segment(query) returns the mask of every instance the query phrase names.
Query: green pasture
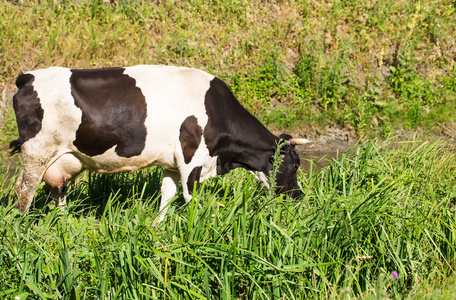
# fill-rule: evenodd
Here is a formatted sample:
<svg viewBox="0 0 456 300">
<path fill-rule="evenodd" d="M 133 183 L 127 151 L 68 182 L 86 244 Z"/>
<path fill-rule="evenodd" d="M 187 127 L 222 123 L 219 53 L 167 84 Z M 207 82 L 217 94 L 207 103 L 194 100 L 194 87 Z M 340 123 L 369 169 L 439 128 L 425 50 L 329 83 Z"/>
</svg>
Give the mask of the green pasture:
<svg viewBox="0 0 456 300">
<path fill-rule="evenodd" d="M 30 212 L 24 215 L 14 209 L 11 182 L 1 178 L 0 242 L 0 297 L 7 299 L 17 296 L 23 299 L 354 299 L 452 299 L 454 295 L 456 256 L 456 182 L 455 155 L 445 142 L 400 142 L 394 141 L 365 143 L 347 152 L 328 166 L 318 171 L 300 172 L 298 178 L 304 196 L 298 200 L 278 196 L 266 189 L 248 172 L 241 170 L 205 181 L 188 204 L 178 197 L 173 203 L 163 223 L 157 225 L 161 168 L 155 168 L 114 176 L 98 175 L 86 173 L 69 192 L 69 206 L 63 211 L 52 206 L 42 190 L 38 190 L 36 202 Z M 391 274 L 397 272 L 397 279 Z"/>
</svg>

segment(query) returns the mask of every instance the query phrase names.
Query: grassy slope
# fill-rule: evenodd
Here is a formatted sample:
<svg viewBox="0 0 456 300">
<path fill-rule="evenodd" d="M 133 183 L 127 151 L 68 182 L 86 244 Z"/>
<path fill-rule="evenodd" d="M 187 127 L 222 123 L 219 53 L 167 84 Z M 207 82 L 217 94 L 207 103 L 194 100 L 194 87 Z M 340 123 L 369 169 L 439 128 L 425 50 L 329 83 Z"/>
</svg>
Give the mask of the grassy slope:
<svg viewBox="0 0 456 300">
<path fill-rule="evenodd" d="M 189 66 L 203 69 L 215 74 L 229 82 L 242 102 L 264 122 L 271 126 L 294 127 L 296 131 L 305 133 L 309 127 L 323 127 L 328 124 L 344 127 L 359 134 L 376 135 L 387 135 L 391 130 L 423 128 L 427 130 L 438 130 L 438 123 L 453 124 L 455 116 L 455 40 L 454 3 L 443 1 L 384 1 L 247 1 L 243 0 L 209 1 L 188 1 L 115 1 L 116 5 L 103 5 L 94 0 L 79 5 L 69 1 L 62 1 L 16 4 L 0 1 L 0 88 L 7 89 L 11 96 L 15 76 L 22 71 L 54 65 L 82 68 L 118 66 L 141 64 L 168 64 Z"/>
<path fill-rule="evenodd" d="M 88 175 L 69 192 L 70 207 L 63 212 L 50 206 L 42 206 L 47 199 L 41 190 L 37 197 L 36 208 L 24 216 L 11 208 L 11 189 L 6 189 L 1 196 L 3 202 L 0 211 L 0 296 L 29 293 L 34 299 L 68 297 L 73 294 L 86 299 L 128 298 L 155 299 L 278 299 L 333 299 L 358 297 L 367 299 L 406 298 L 446 299 L 453 291 L 456 250 L 455 187 L 453 179 L 456 175 L 455 157 L 442 142 L 428 143 L 407 142 L 398 150 L 391 151 L 391 144 L 376 143 L 363 145 L 321 171 L 298 177 L 305 195 L 302 200 L 296 202 L 276 196 L 266 190 L 247 172 L 241 170 L 204 182 L 197 199 L 184 206 L 173 205 L 160 228 L 154 225 L 161 172 L 155 169 L 119 176 Z M 398 280 L 391 276 L 392 271 L 398 271 Z"/>
</svg>

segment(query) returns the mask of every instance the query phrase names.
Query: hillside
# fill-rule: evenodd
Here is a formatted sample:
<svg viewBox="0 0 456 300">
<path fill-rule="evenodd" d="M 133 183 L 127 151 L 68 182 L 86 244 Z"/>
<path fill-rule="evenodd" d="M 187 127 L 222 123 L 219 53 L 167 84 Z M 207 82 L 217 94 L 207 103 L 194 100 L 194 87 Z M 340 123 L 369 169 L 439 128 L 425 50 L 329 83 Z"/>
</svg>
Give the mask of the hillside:
<svg viewBox="0 0 456 300">
<path fill-rule="evenodd" d="M 28 70 L 56 65 L 77 68 L 121 66 L 140 64 L 166 64 L 200 68 L 216 75 L 229 83 L 242 103 L 255 115 L 270 128 L 287 128 L 299 133 L 314 135 L 331 125 L 359 136 L 383 136 L 408 130 L 418 130 L 430 133 L 444 133 L 452 137 L 454 132 L 456 79 L 455 4 L 449 1 L 398 1 L 394 0 L 378 1 L 365 0 L 361 1 L 248 1 L 244 0 L 180 1 L 102 1 L 0 1 L 0 87 L 3 103 L 0 109 L 7 112 L 15 91 L 14 82 L 17 75 Z M 4 136 L 15 129 L 7 126 Z"/>
</svg>

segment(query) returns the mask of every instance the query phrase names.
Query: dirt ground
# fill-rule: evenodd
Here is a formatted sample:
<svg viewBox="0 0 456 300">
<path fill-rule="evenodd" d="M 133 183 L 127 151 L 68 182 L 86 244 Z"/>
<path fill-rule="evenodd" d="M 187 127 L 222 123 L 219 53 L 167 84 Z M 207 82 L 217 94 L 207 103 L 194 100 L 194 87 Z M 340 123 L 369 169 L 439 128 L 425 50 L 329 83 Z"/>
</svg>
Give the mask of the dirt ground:
<svg viewBox="0 0 456 300">
<path fill-rule="evenodd" d="M 301 158 L 301 167 L 305 172 L 309 171 L 313 161 L 314 164 L 313 168 L 318 170 L 328 165 L 332 159 L 336 159 L 340 158 L 342 153 L 366 141 L 355 134 L 346 130 L 334 127 L 328 127 L 324 129 L 309 129 L 294 132 L 291 136 L 298 137 L 302 137 L 314 141 L 310 144 L 303 145 L 296 147 Z M 398 130 L 392 135 L 397 137 L 395 142 L 415 140 L 420 141 L 429 141 L 433 142 L 439 140 L 443 140 L 447 142 L 449 147 L 456 149 L 456 124 L 439 124 L 436 132 L 423 132 L 420 130 Z M 279 132 L 273 132 L 276 134 Z M 382 138 L 377 139 L 382 140 Z"/>
<path fill-rule="evenodd" d="M 312 168 L 317 170 L 328 165 L 332 159 L 337 159 L 345 151 L 355 146 L 359 138 L 345 130 L 333 127 L 329 127 L 324 130 L 317 130 L 319 129 L 310 130 L 310 133 L 296 132 L 293 136 L 306 138 L 312 140 L 311 144 L 302 145 L 297 147 L 298 152 L 301 158 L 301 168 L 306 172 Z"/>
</svg>

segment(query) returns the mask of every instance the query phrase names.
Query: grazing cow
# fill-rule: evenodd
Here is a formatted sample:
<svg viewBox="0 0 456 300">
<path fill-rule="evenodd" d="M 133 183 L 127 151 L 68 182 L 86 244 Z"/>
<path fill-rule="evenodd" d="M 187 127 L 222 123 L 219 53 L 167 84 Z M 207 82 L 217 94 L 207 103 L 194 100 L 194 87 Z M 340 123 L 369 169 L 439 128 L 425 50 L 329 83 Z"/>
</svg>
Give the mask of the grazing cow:
<svg viewBox="0 0 456 300">
<path fill-rule="evenodd" d="M 24 212 L 29 208 L 39 183 L 44 179 L 47 189 L 59 204 L 65 204 L 66 185 L 86 169 L 101 173 L 129 172 L 155 165 L 165 168 L 162 186 L 161 213 L 159 220 L 163 220 L 169 201 L 175 196 L 177 183 L 182 180 L 183 194 L 186 201 L 191 200 L 194 184 L 213 176 L 224 174 L 235 168 L 241 167 L 256 173 L 263 184 L 268 185 L 266 177 L 273 168 L 272 159 L 280 139 L 288 140 L 288 144 L 282 149 L 283 162 L 276 177 L 278 190 L 295 198 L 301 194 L 298 188 L 296 174 L 300 161 L 293 145 L 311 142 L 305 139 L 293 139 L 288 134 L 277 137 L 270 132 L 238 102 L 228 86 L 221 80 L 200 70 L 178 67 L 138 65 L 133 67 L 80 70 L 54 67 L 29 72 L 18 76 L 16 83 L 18 90 L 13 99 L 20 138 L 10 144 L 23 155 L 22 169 L 15 187 L 18 201 L 17 208 Z"/>
</svg>

